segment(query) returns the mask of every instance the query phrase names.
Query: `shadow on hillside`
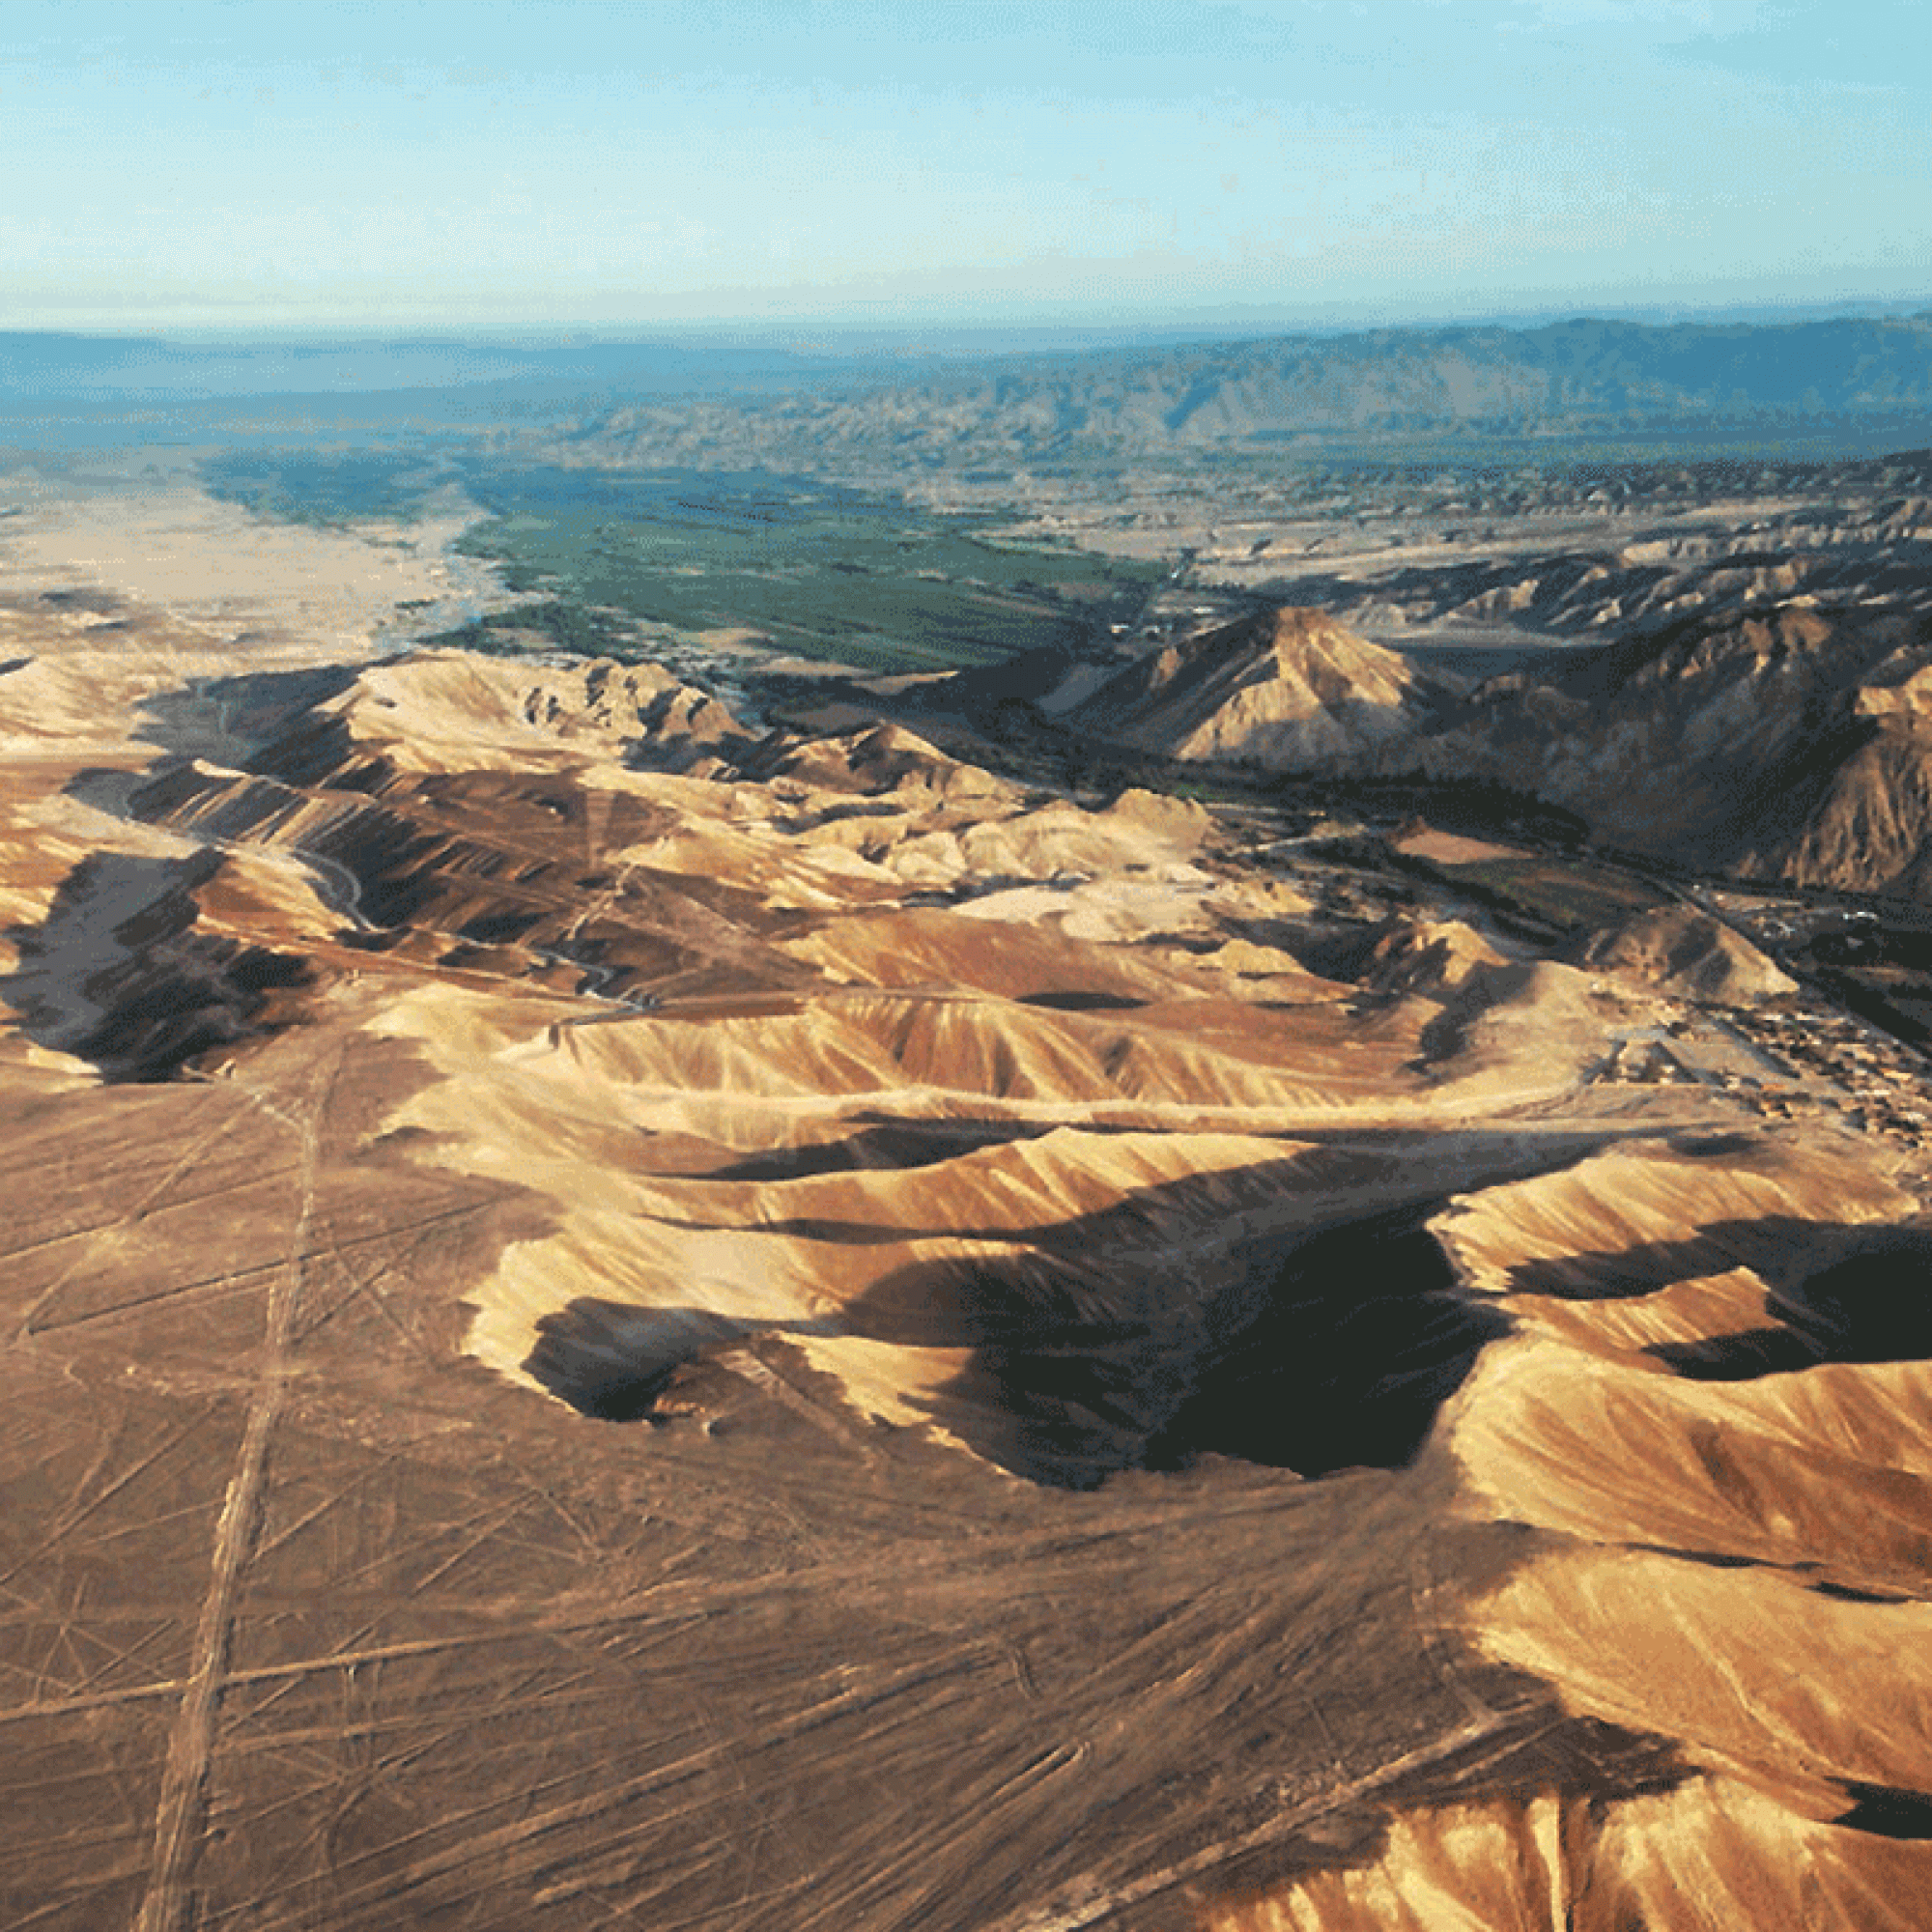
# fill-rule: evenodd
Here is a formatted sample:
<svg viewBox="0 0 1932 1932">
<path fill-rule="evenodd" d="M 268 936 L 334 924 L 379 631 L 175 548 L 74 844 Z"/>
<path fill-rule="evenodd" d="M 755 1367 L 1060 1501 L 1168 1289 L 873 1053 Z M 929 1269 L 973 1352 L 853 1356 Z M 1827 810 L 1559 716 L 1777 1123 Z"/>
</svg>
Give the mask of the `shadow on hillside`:
<svg viewBox="0 0 1932 1932">
<path fill-rule="evenodd" d="M 1646 1351 L 1689 1378 L 1713 1381 L 1745 1380 L 1830 1362 L 1858 1363 L 1932 1359 L 1932 1227 L 1805 1220 L 1789 1214 L 1710 1221 L 1681 1238 L 1634 1244 L 1623 1249 L 1588 1250 L 1521 1263 L 1509 1272 L 1508 1293 L 1583 1301 L 1635 1299 L 1673 1284 L 1748 1269 L 1766 1285 L 1765 1325 L 1727 1336 L 1651 1346 Z M 1720 1156 L 1732 1149 L 1727 1137 L 1684 1150 Z"/>
<path fill-rule="evenodd" d="M 330 665 L 316 668 L 239 673 L 228 677 L 193 679 L 174 691 L 154 694 L 143 701 L 137 735 L 175 756 L 200 757 L 225 765 L 241 764 L 355 681 L 361 668 L 355 665 Z"/>
<path fill-rule="evenodd" d="M 305 960 L 199 928 L 198 891 L 212 880 L 222 861 L 211 851 L 177 860 L 98 851 L 81 860 L 61 883 L 42 923 L 0 932 L 16 949 L 16 969 L 0 978 L 0 996 L 20 1014 L 20 1029 L 36 1043 L 90 1061 L 109 1080 L 150 1082 L 170 1079 L 194 1057 L 250 1032 L 272 991 L 302 985 L 312 977 Z"/>
<path fill-rule="evenodd" d="M 600 1297 L 578 1297 L 536 1321 L 536 1343 L 521 1367 L 538 1384 L 590 1419 L 616 1422 L 647 1421 L 682 1369 L 756 1334 L 832 1334 L 841 1331 L 832 1321 L 745 1321 L 708 1310 L 684 1307 L 648 1308 Z"/>
<path fill-rule="evenodd" d="M 629 1421 L 647 1417 L 681 1367 L 753 1334 L 808 1333 L 968 1354 L 966 1366 L 924 1406 L 932 1419 L 995 1464 L 1045 1486 L 1086 1488 L 1125 1467 L 1177 1471 L 1205 1457 L 1226 1457 L 1319 1477 L 1351 1467 L 1400 1468 L 1413 1459 L 1485 1347 L 1513 1327 L 1506 1301 L 1463 1291 L 1427 1223 L 1446 1203 L 1438 1194 L 1374 1216 L 1261 1236 L 1251 1228 L 1281 1189 L 1369 1187 L 1375 1150 L 1336 1148 L 1280 1163 L 1132 1191 L 1094 1213 L 1025 1229 L 955 1226 L 937 1233 L 983 1251 L 949 1253 L 888 1272 L 837 1316 L 810 1322 L 741 1321 L 696 1309 L 646 1310 L 584 1298 L 545 1319 L 526 1371 L 585 1414 Z M 1639 1296 L 1672 1283 L 1748 1266 L 1767 1282 L 1766 1325 L 1739 1334 L 1649 1350 L 1689 1378 L 1732 1381 L 1826 1363 L 1932 1358 L 1932 1231 L 1772 1218 L 1714 1222 L 1676 1239 L 1521 1264 L 1511 1292 L 1591 1299 Z M 931 1165 L 947 1152 L 921 1133 L 884 1128 L 856 1147 L 818 1151 L 809 1167 Z M 763 1233 L 858 1249 L 920 1237 L 920 1230 L 801 1216 L 763 1224 Z M 958 1122 L 954 1152 L 983 1133 Z"/>
<path fill-rule="evenodd" d="M 815 1333 L 968 1355 L 965 1367 L 927 1406 L 932 1419 L 994 1463 L 1040 1484 L 1083 1489 L 1124 1467 L 1180 1470 L 1204 1455 L 1236 1458 L 1314 1476 L 1361 1465 L 1399 1467 L 1411 1460 L 1484 1346 L 1511 1324 L 1488 1300 L 1464 1296 L 1424 1221 L 1444 1204 L 1435 1192 L 1391 1212 L 1311 1230 L 1256 1233 L 1286 1191 L 1388 1190 L 1391 1163 L 1381 1151 L 1338 1148 L 1133 1191 L 1097 1211 L 1057 1223 L 916 1230 L 805 1215 L 761 1224 L 760 1233 L 857 1250 L 943 1233 L 948 1253 L 890 1271 L 835 1317 L 808 1323 L 743 1320 L 694 1308 L 644 1309 L 585 1297 L 543 1319 L 525 1372 L 588 1416 L 632 1421 L 647 1418 L 682 1368 L 753 1334 Z"/>
<path fill-rule="evenodd" d="M 1687 1343 L 1653 1345 L 1648 1351 L 1687 1378 L 1707 1381 L 1743 1381 L 1828 1363 L 1876 1363 L 1932 1359 L 1932 1229 L 1811 1224 L 1772 1218 L 1762 1223 L 1716 1225 L 1707 1236 L 1730 1249 L 1772 1250 L 1757 1271 L 1767 1280 L 1766 1326 L 1738 1334 Z"/>
<path fill-rule="evenodd" d="M 1424 1221 L 1443 1204 L 1434 1199 L 1400 1212 L 1270 1237 L 1237 1240 L 1208 1256 L 1184 1243 L 1121 1259 L 1140 1275 L 1118 1307 L 1107 1296 L 1107 1214 L 1050 1231 L 1056 1254 L 1020 1253 L 1002 1264 L 931 1264 L 890 1278 L 846 1313 L 845 1328 L 887 1340 L 915 1339 L 922 1303 L 943 1307 L 950 1328 L 943 1341 L 974 1350 L 970 1365 L 933 1405 L 933 1417 L 991 1462 L 1037 1483 L 1084 1489 L 1125 1467 L 1179 1471 L 1205 1456 L 1228 1457 L 1317 1477 L 1353 1466 L 1403 1467 L 1420 1451 L 1441 1406 L 1465 1378 L 1482 1348 L 1513 1325 L 1497 1309 L 1463 1297 Z M 1160 1189 L 1135 1203 L 1136 1216 L 1158 1221 Z"/>
</svg>

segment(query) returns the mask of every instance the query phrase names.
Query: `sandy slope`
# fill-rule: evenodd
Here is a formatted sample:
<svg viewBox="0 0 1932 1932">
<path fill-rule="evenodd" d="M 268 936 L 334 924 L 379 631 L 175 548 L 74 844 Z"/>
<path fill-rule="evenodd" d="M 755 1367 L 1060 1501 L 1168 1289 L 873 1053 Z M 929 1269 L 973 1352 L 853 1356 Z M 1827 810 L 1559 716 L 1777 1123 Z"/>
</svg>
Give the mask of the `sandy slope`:
<svg viewBox="0 0 1932 1932">
<path fill-rule="evenodd" d="M 1066 713 L 1069 724 L 1100 735 L 1186 759 L 1250 761 L 1268 767 L 1296 770 L 1350 769 L 1373 760 L 1378 747 L 1406 740 L 1430 722 L 1434 708 L 1449 695 L 1437 681 L 1420 676 L 1404 657 L 1356 636 L 1321 611 L 1287 607 L 1169 647 L 1127 668 Z"/>
<path fill-rule="evenodd" d="M 1131 794 L 1105 811 L 1026 792 L 889 728 L 762 744 L 655 671 L 422 656 L 313 680 L 335 634 L 278 642 L 265 682 L 204 704 L 201 630 L 122 605 L 111 651 L 81 606 L 14 602 L 0 703 L 10 974 L 0 1119 L 17 1186 L 6 1219 L 0 1389 L 0 1721 L 14 1802 L 0 1828 L 0 1918 L 44 1926 L 893 1928 L 1914 1926 L 1932 1879 L 1932 1705 L 1923 1679 L 1932 1356 L 1917 1170 L 1833 1109 L 1773 1120 L 1745 1084 L 1634 1084 L 1618 1070 L 1664 1027 L 1687 1064 L 1726 1065 L 1728 980 L 1675 976 L 1670 933 L 1590 971 L 1507 952 L 1449 916 L 1364 935 L 1359 987 L 1296 960 L 1310 901 L 1230 848 L 1206 811 Z"/>
</svg>

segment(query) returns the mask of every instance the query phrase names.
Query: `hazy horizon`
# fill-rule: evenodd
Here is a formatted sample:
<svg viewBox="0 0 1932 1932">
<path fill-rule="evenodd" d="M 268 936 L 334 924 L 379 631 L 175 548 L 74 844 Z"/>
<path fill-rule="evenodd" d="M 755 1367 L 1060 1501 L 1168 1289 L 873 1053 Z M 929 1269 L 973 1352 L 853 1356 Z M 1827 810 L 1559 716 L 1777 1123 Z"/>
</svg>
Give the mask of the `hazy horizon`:
<svg viewBox="0 0 1932 1932">
<path fill-rule="evenodd" d="M 396 324 L 378 317 L 321 323 L 168 323 L 118 327 L 9 322 L 0 313 L 0 337 L 222 349 L 341 346 L 513 348 L 739 344 L 802 355 L 853 354 L 865 346 L 918 355 L 1012 340 L 1024 354 L 1040 344 L 1088 343 L 1100 346 L 1296 336 L 1324 337 L 1390 331 L 1430 332 L 1482 327 L 1524 332 L 1569 323 L 1633 324 L 1650 327 L 1774 327 L 1833 320 L 1910 321 L 1932 317 L 1932 294 L 1886 300 L 1762 301 L 1746 303 L 1556 304 L 1530 310 L 1421 311 L 1397 318 L 1372 314 L 1267 313 L 1185 309 L 1142 315 L 955 320 L 940 316 L 912 316 L 891 324 L 859 315 L 848 319 L 733 317 L 612 321 L 502 319 L 489 323 Z"/>
</svg>

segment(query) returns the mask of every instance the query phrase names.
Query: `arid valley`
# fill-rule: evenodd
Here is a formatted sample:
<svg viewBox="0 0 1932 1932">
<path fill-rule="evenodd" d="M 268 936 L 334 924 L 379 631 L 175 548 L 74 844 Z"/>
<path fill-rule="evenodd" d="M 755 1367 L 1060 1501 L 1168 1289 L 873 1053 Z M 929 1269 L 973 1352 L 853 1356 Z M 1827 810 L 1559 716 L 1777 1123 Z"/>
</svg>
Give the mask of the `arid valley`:
<svg viewBox="0 0 1932 1932">
<path fill-rule="evenodd" d="M 963 454 L 884 467 L 910 409 L 870 393 L 753 491 L 709 400 L 384 462 L 381 504 L 336 457 L 14 450 L 0 477 L 0 1132 L 7 1144 L 0 1409 L 0 1922 L 24 1928 L 742 1932 L 1604 1932 L 1924 1927 L 1932 1849 L 1932 457 L 1883 433 L 1822 449 L 1433 453 L 1100 444 L 1053 460 L 968 392 Z"/>
</svg>

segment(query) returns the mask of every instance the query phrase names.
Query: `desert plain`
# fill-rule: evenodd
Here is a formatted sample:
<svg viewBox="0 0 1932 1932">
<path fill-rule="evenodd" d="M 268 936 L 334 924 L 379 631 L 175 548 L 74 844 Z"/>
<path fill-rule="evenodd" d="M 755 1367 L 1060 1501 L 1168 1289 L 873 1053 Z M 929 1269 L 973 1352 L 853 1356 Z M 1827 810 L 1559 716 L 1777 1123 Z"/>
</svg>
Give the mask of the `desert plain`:
<svg viewBox="0 0 1932 1932">
<path fill-rule="evenodd" d="M 0 1919 L 32 1928 L 714 1928 L 716 1932 L 1206 1932 L 1922 1926 L 1932 1888 L 1932 1118 L 1908 965 L 1860 964 L 1858 915 L 1910 937 L 1931 789 L 1919 786 L 1924 498 L 1880 474 L 1833 522 L 1812 497 L 1483 512 L 1487 551 L 1417 513 L 1394 541 L 1186 511 L 1032 505 L 1026 529 L 1179 560 L 1017 700 L 994 679 L 703 681 L 649 662 L 411 642 L 512 599 L 441 522 L 284 525 L 106 462 L 7 477 L 0 532 L 0 1132 L 8 1146 L 0 1360 Z M 1810 775 L 1746 798 L 1724 758 Z M 1455 802 L 1528 771 L 1523 796 Z"/>
</svg>

